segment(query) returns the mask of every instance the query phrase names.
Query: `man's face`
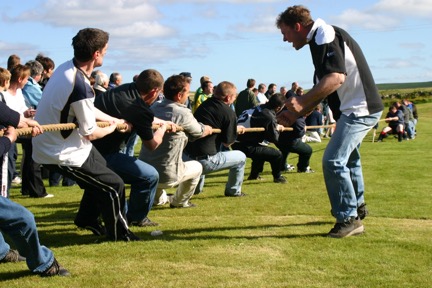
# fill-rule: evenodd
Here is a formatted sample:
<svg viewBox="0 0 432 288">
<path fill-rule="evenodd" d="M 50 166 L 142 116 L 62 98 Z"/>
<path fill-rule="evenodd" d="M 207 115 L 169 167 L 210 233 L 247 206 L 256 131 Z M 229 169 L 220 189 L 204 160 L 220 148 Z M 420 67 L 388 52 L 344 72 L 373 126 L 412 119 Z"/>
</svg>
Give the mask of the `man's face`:
<svg viewBox="0 0 432 288">
<path fill-rule="evenodd" d="M 230 105 L 234 103 L 237 97 L 237 91 L 238 90 L 234 89 L 233 88 L 232 93 L 229 97 L 228 95 L 229 98 L 228 99 L 228 105 Z"/>
<path fill-rule="evenodd" d="M 302 26 L 301 25 L 297 23 L 294 27 L 287 26 L 286 24 L 282 23 L 280 25 L 280 29 L 283 36 L 283 41 L 286 42 L 292 43 L 292 46 L 297 50 L 301 49 L 307 42 L 306 37 L 305 37 L 299 32 L 302 28 Z"/>
<path fill-rule="evenodd" d="M 213 93 L 214 87 L 213 83 L 209 83 L 206 88 L 205 91 L 202 91 L 206 94 L 209 95 Z"/>
<path fill-rule="evenodd" d="M 181 92 L 181 95 L 180 100 L 179 98 L 181 104 L 185 104 L 187 100 L 188 96 L 189 98 L 190 88 L 190 83 L 187 83 L 186 87 L 185 85 L 185 91 Z"/>
<path fill-rule="evenodd" d="M 95 52 L 95 60 L 94 67 L 98 67 L 102 66 L 104 57 L 105 56 L 107 52 L 108 44 L 106 44 L 104 48 Z"/>
</svg>

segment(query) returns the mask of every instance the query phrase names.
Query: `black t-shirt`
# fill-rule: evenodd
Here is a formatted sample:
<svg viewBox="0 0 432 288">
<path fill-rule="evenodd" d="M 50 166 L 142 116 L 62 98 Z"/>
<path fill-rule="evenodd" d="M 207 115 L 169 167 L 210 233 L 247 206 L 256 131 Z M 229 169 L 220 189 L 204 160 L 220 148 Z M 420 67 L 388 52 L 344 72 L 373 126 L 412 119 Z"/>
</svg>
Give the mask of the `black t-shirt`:
<svg viewBox="0 0 432 288">
<path fill-rule="evenodd" d="M 108 115 L 125 120 L 133 125 L 133 131 L 136 131 L 137 133 L 143 141 L 147 141 L 153 139 L 153 133 L 152 126 L 154 115 L 149 107 L 141 98 L 135 83 L 127 83 L 109 90 L 99 97 L 95 98 L 95 107 Z M 100 139 L 93 141 L 94 146 L 98 149 L 101 154 L 104 155 L 118 152 L 120 150 L 122 143 L 128 139 L 131 133 L 121 133 L 116 131 Z"/>
<path fill-rule="evenodd" d="M 305 118 L 304 116 L 301 116 L 290 126 L 294 129 L 291 131 L 286 131 L 281 133 L 279 137 L 279 145 L 283 145 L 287 143 L 290 143 L 301 138 L 305 135 L 305 129 L 306 125 Z M 286 110 L 286 108 L 283 109 Z"/>
<path fill-rule="evenodd" d="M 202 103 L 194 113 L 194 117 L 200 122 L 211 127 L 221 129 L 221 133 L 216 133 L 189 143 L 186 147 L 186 153 L 191 156 L 195 157 L 208 155 L 212 156 L 218 153 L 222 143 L 230 144 L 234 142 L 237 136 L 237 120 L 235 112 L 226 104 L 222 101 L 215 97 L 211 97 Z"/>
<path fill-rule="evenodd" d="M 275 111 L 267 108 L 267 104 L 263 104 L 257 107 L 256 107 L 250 119 L 250 128 L 261 127 L 266 130 L 263 132 L 255 132 L 238 135 L 238 141 L 246 145 L 257 145 L 261 142 L 265 140 L 269 141 L 273 143 L 277 143 L 279 137 L 279 133 L 277 130 L 277 123 Z M 241 125 L 241 122 L 238 123 Z"/>
</svg>

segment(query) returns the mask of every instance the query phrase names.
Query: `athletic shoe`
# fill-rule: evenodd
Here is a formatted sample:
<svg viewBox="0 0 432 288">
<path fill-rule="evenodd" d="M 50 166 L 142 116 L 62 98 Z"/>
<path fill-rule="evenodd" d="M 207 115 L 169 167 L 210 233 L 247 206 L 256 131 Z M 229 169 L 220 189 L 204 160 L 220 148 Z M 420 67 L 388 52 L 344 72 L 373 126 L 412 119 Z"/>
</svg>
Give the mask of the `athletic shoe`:
<svg viewBox="0 0 432 288">
<path fill-rule="evenodd" d="M 260 180 L 261 181 L 265 179 L 260 176 L 254 177 L 250 176 L 246 179 L 249 180 Z"/>
<path fill-rule="evenodd" d="M 364 231 L 364 227 L 361 221 L 357 216 L 357 218 L 351 217 L 348 221 L 341 223 L 336 223 L 333 228 L 332 228 L 328 234 L 329 237 L 336 238 L 341 238 L 362 234 Z"/>
<path fill-rule="evenodd" d="M 21 256 L 17 250 L 10 249 L 7 253 L 0 261 L 0 263 L 12 263 L 16 262 L 25 261 L 26 259 L 25 257 Z"/>
<path fill-rule="evenodd" d="M 191 208 L 196 207 L 196 205 L 190 202 L 186 202 L 186 203 L 180 206 L 176 206 L 172 204 L 170 204 L 170 208 Z"/>
<path fill-rule="evenodd" d="M 298 170 L 298 173 L 315 173 L 314 169 L 313 171 L 309 166 L 304 171 Z"/>
<path fill-rule="evenodd" d="M 135 226 L 142 227 L 159 226 L 159 224 L 150 220 L 148 217 L 147 217 L 142 220 L 138 221 L 130 221 L 130 225 Z"/>
<path fill-rule="evenodd" d="M 225 194 L 226 197 L 243 197 L 248 195 L 242 192 L 241 192 L 238 194 L 233 195 Z"/>
<path fill-rule="evenodd" d="M 86 224 L 83 220 L 82 222 L 76 219 L 75 218 L 74 222 L 77 227 L 91 231 L 94 235 L 99 236 L 101 236 L 106 234 L 106 230 L 102 223 L 98 221 L 87 223 Z"/>
<path fill-rule="evenodd" d="M 62 276 L 70 276 L 70 274 L 68 270 L 67 270 L 59 264 L 55 258 L 52 264 L 48 269 L 43 272 L 40 273 L 40 276 L 43 277 Z"/>
<path fill-rule="evenodd" d="M 169 204 L 171 199 L 172 195 L 168 195 L 166 191 L 163 188 L 161 196 L 157 199 L 154 202 L 153 206 L 162 206 L 166 204 Z"/>
<path fill-rule="evenodd" d="M 279 183 L 283 184 L 287 183 L 287 179 L 283 176 L 279 176 L 278 178 L 274 178 L 274 182 L 273 180 L 274 183 Z"/>
<path fill-rule="evenodd" d="M 363 220 L 369 213 L 365 203 L 362 203 L 357 209 L 357 213 L 359 218 L 361 219 L 359 220 Z"/>
<path fill-rule="evenodd" d="M 12 184 L 18 185 L 22 183 L 22 179 L 18 176 L 17 176 L 13 179 L 12 180 Z"/>
<path fill-rule="evenodd" d="M 294 165 L 293 165 L 286 163 L 284 166 L 284 172 L 289 172 L 294 170 L 295 169 Z"/>
</svg>

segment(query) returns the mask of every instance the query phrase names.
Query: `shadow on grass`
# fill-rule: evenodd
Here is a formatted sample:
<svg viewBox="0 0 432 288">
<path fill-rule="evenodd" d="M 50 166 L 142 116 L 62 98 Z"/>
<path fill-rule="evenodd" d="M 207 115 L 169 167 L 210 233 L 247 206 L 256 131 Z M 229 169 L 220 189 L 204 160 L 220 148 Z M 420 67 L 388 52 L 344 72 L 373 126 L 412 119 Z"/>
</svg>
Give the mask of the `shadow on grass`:
<svg viewBox="0 0 432 288">
<path fill-rule="evenodd" d="M 221 227 L 193 228 L 191 229 L 163 230 L 163 235 L 156 237 L 150 236 L 148 232 L 144 235 L 138 231 L 134 233 L 144 240 L 162 240 L 166 241 L 187 240 L 198 240 L 231 239 L 250 239 L 248 240 L 264 238 L 296 238 L 319 237 L 327 236 L 327 233 L 296 234 L 294 235 L 281 235 L 280 233 L 277 235 L 271 235 L 264 233 L 269 230 L 267 229 L 292 227 L 311 226 L 316 226 L 331 225 L 335 222 L 325 221 L 313 221 L 313 222 L 285 224 L 269 224 L 263 225 L 243 226 Z M 259 235 L 254 236 L 248 235 L 242 235 L 240 232 L 239 235 L 213 235 L 210 233 L 232 231 L 236 231 L 237 229 L 239 232 L 249 230 L 264 231 Z M 204 235 L 195 235 L 198 233 L 204 233 Z"/>
<path fill-rule="evenodd" d="M 0 283 L 4 281 L 13 280 L 21 278 L 28 276 L 34 276 L 33 272 L 32 274 L 27 268 L 27 270 L 23 270 L 14 272 L 7 272 L 1 273 L 0 271 Z M 17 266 L 17 269 L 22 269 L 23 267 L 18 263 L 11 263 L 11 265 L 13 264 Z M 26 266 L 25 262 L 21 262 L 19 263 L 23 263 L 24 267 L 26 267 Z"/>
</svg>

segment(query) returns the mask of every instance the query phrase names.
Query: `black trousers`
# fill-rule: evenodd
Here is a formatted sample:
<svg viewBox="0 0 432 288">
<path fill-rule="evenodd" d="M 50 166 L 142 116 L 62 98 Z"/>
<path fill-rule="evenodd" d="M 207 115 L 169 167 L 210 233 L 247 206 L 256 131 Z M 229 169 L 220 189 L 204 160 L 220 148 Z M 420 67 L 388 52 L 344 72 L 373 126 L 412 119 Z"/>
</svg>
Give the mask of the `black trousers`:
<svg viewBox="0 0 432 288">
<path fill-rule="evenodd" d="M 100 213 L 106 226 L 107 236 L 110 240 L 121 240 L 129 231 L 125 214 L 125 186 L 123 180 L 115 173 L 107 167 L 105 159 L 101 155 L 93 146 L 90 155 L 81 167 L 76 167 L 53 165 L 43 165 L 50 170 L 58 172 L 64 176 L 75 180 L 80 187 L 84 189 L 84 194 L 81 201 L 77 217 L 81 221 L 92 220 L 97 219 Z"/>
<path fill-rule="evenodd" d="M 43 181 L 42 176 L 41 165 L 33 161 L 32 156 L 32 143 L 31 138 L 20 138 L 19 142 L 22 144 L 23 153 L 22 164 L 22 180 L 21 193 L 28 196 L 37 198 L 46 196 L 47 194 Z"/>
<path fill-rule="evenodd" d="M 272 170 L 272 174 L 275 179 L 279 178 L 281 175 L 282 157 L 282 153 L 278 150 L 271 147 L 263 146 L 258 144 L 254 145 L 247 145 L 237 142 L 232 145 L 233 149 L 242 151 L 247 157 L 252 159 L 250 178 L 256 178 L 263 171 L 264 163 L 269 162 Z"/>
<path fill-rule="evenodd" d="M 282 142 L 280 141 L 277 146 L 282 153 L 282 159 L 281 170 L 284 166 L 288 157 L 289 153 L 295 153 L 299 155 L 299 160 L 297 164 L 297 169 L 302 172 L 306 171 L 306 170 L 309 165 L 310 158 L 312 154 L 313 150 L 312 150 L 311 146 L 306 143 L 303 143 L 300 138 L 290 141 L 286 141 Z"/>
</svg>

